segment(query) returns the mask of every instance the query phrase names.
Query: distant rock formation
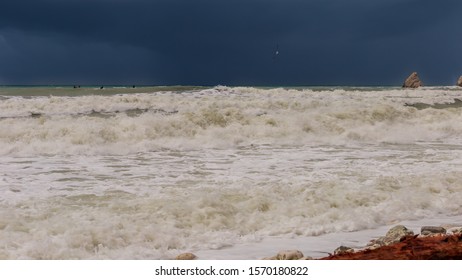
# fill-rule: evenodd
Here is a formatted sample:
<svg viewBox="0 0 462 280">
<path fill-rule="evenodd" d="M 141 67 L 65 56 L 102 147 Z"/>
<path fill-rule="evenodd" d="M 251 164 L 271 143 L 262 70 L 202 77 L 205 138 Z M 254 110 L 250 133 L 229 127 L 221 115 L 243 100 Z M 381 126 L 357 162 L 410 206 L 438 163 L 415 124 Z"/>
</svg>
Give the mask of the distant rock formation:
<svg viewBox="0 0 462 280">
<path fill-rule="evenodd" d="M 417 74 L 417 72 L 413 72 L 405 81 L 403 85 L 403 88 L 417 88 L 423 85 Z"/>
<path fill-rule="evenodd" d="M 461 87 L 462 87 L 462 76 L 460 76 L 457 82 L 457 85 Z"/>
</svg>

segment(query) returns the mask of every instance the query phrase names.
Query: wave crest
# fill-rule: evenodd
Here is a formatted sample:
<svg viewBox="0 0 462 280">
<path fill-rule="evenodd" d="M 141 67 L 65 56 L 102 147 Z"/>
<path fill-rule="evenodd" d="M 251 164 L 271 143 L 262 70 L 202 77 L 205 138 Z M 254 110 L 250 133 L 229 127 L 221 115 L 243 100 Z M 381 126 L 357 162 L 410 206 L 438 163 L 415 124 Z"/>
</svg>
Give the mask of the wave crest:
<svg viewBox="0 0 462 280">
<path fill-rule="evenodd" d="M 227 88 L 220 87 L 194 92 L 168 92 L 145 94 L 103 96 L 12 98 L 0 101 L 0 154 L 68 153 L 111 154 L 121 154 L 166 148 L 185 149 L 197 149 L 205 146 L 217 148 L 257 144 L 302 145 L 309 143 L 341 144 L 353 142 L 389 142 L 406 143 L 418 141 L 458 141 L 462 132 L 462 110 L 456 106 L 419 108 L 407 105 L 411 103 L 440 104 L 451 101 L 458 92 L 427 89 L 410 93 L 404 90 L 374 91 L 321 91 L 288 89 Z"/>
</svg>

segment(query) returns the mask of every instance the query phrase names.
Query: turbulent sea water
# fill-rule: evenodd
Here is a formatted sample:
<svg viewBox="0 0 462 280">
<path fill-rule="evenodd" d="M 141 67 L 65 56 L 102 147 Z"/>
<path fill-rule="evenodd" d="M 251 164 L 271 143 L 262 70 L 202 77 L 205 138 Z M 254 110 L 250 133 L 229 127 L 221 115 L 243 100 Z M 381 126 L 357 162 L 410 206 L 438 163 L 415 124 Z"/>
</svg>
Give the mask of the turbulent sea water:
<svg viewBox="0 0 462 280">
<path fill-rule="evenodd" d="M 120 88 L 18 87 L 0 87 L 0 259 L 169 259 L 182 252 L 207 252 L 208 258 L 218 258 L 228 250 L 239 248 L 238 258 L 255 258 L 248 250 L 270 240 L 281 243 L 310 238 L 321 243 L 333 234 L 345 232 L 359 233 L 407 220 L 423 220 L 439 217 L 459 224 L 462 206 L 462 89 L 454 87 L 426 87 L 414 90 L 395 88 L 341 88 L 163 87 Z"/>
</svg>

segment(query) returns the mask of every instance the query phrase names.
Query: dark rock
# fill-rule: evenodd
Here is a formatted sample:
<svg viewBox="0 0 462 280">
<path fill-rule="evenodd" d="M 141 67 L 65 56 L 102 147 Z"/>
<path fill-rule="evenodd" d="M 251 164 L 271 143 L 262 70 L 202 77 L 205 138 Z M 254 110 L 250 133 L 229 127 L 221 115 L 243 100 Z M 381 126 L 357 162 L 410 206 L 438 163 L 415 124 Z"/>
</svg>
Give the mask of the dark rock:
<svg viewBox="0 0 462 280">
<path fill-rule="evenodd" d="M 421 235 L 439 234 L 446 234 L 446 229 L 442 227 L 432 226 L 423 226 L 421 229 Z"/>
<path fill-rule="evenodd" d="M 457 85 L 461 87 L 462 87 L 462 76 L 460 76 L 457 82 Z"/>
<path fill-rule="evenodd" d="M 338 248 L 334 250 L 334 255 L 341 254 L 349 253 L 353 253 L 354 251 L 355 250 L 351 248 L 346 246 L 342 246 L 338 247 Z"/>
<path fill-rule="evenodd" d="M 413 72 L 405 81 L 403 85 L 403 88 L 417 88 L 423 85 L 416 72 Z"/>
</svg>

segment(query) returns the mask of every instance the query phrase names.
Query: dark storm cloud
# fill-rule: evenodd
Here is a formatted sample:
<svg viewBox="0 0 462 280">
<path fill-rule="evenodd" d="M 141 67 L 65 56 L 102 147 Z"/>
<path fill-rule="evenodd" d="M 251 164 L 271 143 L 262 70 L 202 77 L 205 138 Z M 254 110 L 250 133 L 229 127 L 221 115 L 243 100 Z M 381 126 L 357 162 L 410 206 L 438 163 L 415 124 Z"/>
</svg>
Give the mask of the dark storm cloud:
<svg viewBox="0 0 462 280">
<path fill-rule="evenodd" d="M 460 50 L 462 46 L 460 29 L 462 18 L 456 14 L 462 7 L 462 2 L 453 0 L 432 1 L 422 0 L 324 0 L 240 0 L 230 1 L 208 0 L 133 0 L 82 0 L 15 1 L 6 0 L 0 11 L 0 82 L 7 83 L 65 82 L 97 83 L 218 84 L 392 84 L 399 83 L 408 72 L 415 70 L 432 83 L 452 83 L 456 76 L 462 73 Z M 275 48 L 279 47 L 279 55 L 274 59 Z"/>
</svg>

